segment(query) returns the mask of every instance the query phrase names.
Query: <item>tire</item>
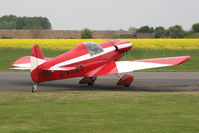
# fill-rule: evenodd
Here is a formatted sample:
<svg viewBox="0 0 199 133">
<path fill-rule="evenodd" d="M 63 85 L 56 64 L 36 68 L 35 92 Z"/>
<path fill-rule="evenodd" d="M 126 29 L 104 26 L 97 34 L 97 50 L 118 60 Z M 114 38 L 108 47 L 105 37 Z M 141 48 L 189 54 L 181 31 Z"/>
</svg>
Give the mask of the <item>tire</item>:
<svg viewBox="0 0 199 133">
<path fill-rule="evenodd" d="M 37 90 L 33 87 L 32 89 L 32 93 L 35 93 L 36 91 Z"/>
<path fill-rule="evenodd" d="M 94 81 L 90 81 L 92 82 L 88 83 L 88 86 L 93 86 L 94 85 Z"/>
<path fill-rule="evenodd" d="M 131 85 L 124 85 L 125 87 L 129 87 Z"/>
</svg>

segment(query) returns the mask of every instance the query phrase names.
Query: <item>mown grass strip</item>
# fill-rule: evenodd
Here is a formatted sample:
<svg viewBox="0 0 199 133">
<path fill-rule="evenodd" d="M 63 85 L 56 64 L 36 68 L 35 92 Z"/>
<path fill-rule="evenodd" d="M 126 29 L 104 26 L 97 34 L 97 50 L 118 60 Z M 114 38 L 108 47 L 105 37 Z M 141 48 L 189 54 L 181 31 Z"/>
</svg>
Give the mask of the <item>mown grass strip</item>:
<svg viewBox="0 0 199 133">
<path fill-rule="evenodd" d="M 22 133 L 29 132 L 34 133 L 39 132 L 58 133 L 62 132 L 85 133 L 124 133 L 152 133 L 156 132 L 171 133 L 196 133 L 199 129 L 198 122 L 199 124 L 199 92 L 167 92 L 163 93 L 157 92 L 113 92 L 83 91 L 79 92 L 77 91 L 55 92 L 38 92 L 34 94 L 30 92 L 16 91 L 1 91 L 0 96 L 0 132 L 3 133 L 18 132 Z"/>
</svg>

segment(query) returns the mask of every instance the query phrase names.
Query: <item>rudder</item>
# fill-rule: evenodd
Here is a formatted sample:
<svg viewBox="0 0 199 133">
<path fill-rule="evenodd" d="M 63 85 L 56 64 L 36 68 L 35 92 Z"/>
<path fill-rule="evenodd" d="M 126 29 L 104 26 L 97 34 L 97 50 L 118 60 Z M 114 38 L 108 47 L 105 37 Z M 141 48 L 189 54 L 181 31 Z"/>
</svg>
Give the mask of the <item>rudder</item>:
<svg viewBox="0 0 199 133">
<path fill-rule="evenodd" d="M 45 60 L 42 52 L 39 46 L 37 45 L 36 45 L 32 48 L 31 52 L 31 56 L 30 67 L 31 77 L 34 82 L 39 82 L 39 71 L 38 66 L 39 66 L 47 61 Z"/>
</svg>

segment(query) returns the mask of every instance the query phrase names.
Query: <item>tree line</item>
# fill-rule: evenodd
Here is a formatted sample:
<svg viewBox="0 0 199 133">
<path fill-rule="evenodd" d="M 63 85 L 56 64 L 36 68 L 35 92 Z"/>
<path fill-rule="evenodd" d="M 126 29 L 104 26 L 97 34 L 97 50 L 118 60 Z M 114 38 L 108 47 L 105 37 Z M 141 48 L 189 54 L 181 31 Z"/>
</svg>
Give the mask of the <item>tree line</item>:
<svg viewBox="0 0 199 133">
<path fill-rule="evenodd" d="M 0 29 L 14 29 L 18 30 L 27 29 L 29 30 L 34 29 L 52 29 L 52 27 L 50 21 L 49 22 L 48 18 L 44 17 L 25 17 L 27 16 L 22 17 L 18 17 L 14 15 L 6 15 L 1 17 L 0 18 Z"/>
<path fill-rule="evenodd" d="M 183 26 L 178 25 L 172 26 L 167 29 L 166 30 L 163 26 L 159 26 L 154 29 L 153 27 L 150 27 L 146 25 L 147 26 L 143 26 L 137 29 L 138 28 L 130 27 L 129 30 L 136 31 L 136 33 L 153 33 L 155 34 L 155 38 L 163 38 L 167 37 L 176 38 L 183 38 L 188 34 L 199 33 L 199 23 L 195 23 L 197 24 L 193 24 L 192 27 L 191 31 L 183 31 L 185 30 L 181 27 Z"/>
<path fill-rule="evenodd" d="M 189 35 L 195 33 L 199 33 L 199 23 L 197 23 L 192 25 L 192 29 L 189 31 L 185 31 L 180 25 L 176 25 L 172 26 L 167 29 L 166 30 L 163 26 L 159 26 L 155 28 L 148 26 L 143 26 L 139 28 L 131 27 L 130 26 L 129 31 L 136 31 L 136 34 L 144 33 L 153 34 L 155 35 L 155 38 L 169 38 L 167 37 L 176 38 L 183 38 L 186 36 L 184 35 Z M 81 38 L 93 38 L 92 33 L 92 31 L 86 28 L 87 29 L 82 30 L 81 34 Z M 115 38 L 136 38 L 136 36 L 135 34 L 129 35 L 131 34 L 122 34 L 114 37 Z"/>
<path fill-rule="evenodd" d="M 52 26 L 48 18 L 44 17 L 25 17 L 27 16 L 22 17 L 18 17 L 14 15 L 7 15 L 0 17 L 0 29 L 6 29 L 27 30 L 37 30 L 48 29 L 52 29 Z M 132 31 L 136 31 L 136 34 L 143 33 L 147 33 L 152 34 L 152 32 L 155 36 L 155 38 L 165 38 L 169 37 L 174 38 L 184 38 L 186 34 L 187 35 L 195 33 L 199 33 L 199 23 L 195 23 L 197 24 L 193 24 L 192 27 L 191 31 L 184 31 L 182 27 L 183 26 L 178 25 L 172 26 L 167 29 L 166 30 L 163 26 L 159 26 L 155 28 L 151 27 L 146 25 L 139 28 L 130 27 L 129 30 Z M 92 31 L 89 29 L 85 28 L 81 33 L 81 38 L 93 38 Z M 129 35 L 120 35 L 113 38 L 134 38 L 135 36 L 135 34 Z"/>
</svg>

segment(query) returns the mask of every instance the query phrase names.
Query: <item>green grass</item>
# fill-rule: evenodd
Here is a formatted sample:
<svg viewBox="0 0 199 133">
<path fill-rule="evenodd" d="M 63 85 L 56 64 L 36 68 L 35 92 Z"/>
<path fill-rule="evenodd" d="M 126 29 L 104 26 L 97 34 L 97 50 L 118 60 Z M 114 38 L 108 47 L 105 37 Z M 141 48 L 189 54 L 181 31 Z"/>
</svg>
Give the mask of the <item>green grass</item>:
<svg viewBox="0 0 199 133">
<path fill-rule="evenodd" d="M 199 50 L 161 50 L 141 49 L 132 49 L 132 50 L 128 52 L 128 54 L 121 59 L 124 60 L 130 60 L 141 59 L 156 58 L 163 57 L 180 56 L 189 55 L 191 56 L 191 60 L 190 60 L 185 63 L 178 66 L 172 67 L 158 68 L 154 69 L 144 70 L 145 71 L 199 71 Z M 30 50 L 28 49 L 15 49 L 9 48 L 5 49 L 1 48 L 0 51 L 0 71 L 9 71 L 9 70 L 11 63 L 23 56 L 30 55 Z M 59 50 L 54 50 L 44 49 L 42 50 L 43 52 L 45 57 L 54 57 L 67 51 Z"/>
<path fill-rule="evenodd" d="M 163 93 L 159 92 L 111 92 L 83 91 L 79 92 L 77 91 L 55 92 L 38 92 L 34 94 L 30 92 L 18 91 L 0 91 L 0 133 L 64 133 L 69 132 L 76 133 L 197 133 L 199 130 L 199 92 L 167 92 Z"/>
<path fill-rule="evenodd" d="M 191 34 L 185 35 L 185 38 L 199 38 L 199 33 L 193 33 Z"/>
</svg>

